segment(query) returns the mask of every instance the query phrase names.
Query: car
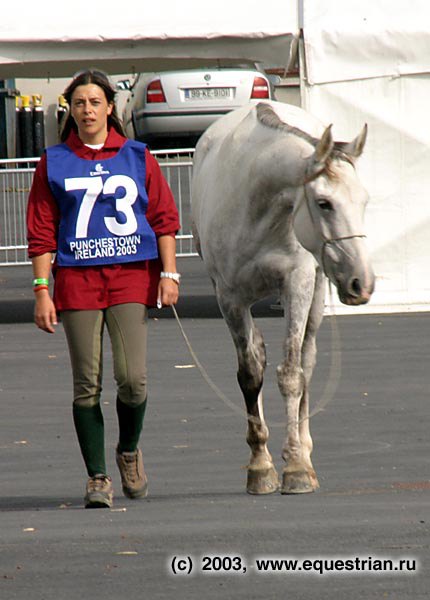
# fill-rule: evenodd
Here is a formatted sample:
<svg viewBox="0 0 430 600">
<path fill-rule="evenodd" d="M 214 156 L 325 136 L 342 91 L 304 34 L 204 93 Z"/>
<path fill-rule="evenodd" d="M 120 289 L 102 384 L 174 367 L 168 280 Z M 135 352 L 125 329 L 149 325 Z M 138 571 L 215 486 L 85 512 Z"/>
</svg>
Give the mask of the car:
<svg viewBox="0 0 430 600">
<path fill-rule="evenodd" d="M 257 102 L 263 99 L 274 99 L 273 85 L 268 76 L 257 68 L 244 67 L 226 68 L 220 68 L 181 70 L 138 75 L 133 84 L 129 85 L 130 92 L 123 111 L 122 118 L 128 137 L 147 143 L 149 147 L 154 149 L 193 146 L 202 133 L 219 117 L 249 102 Z"/>
</svg>

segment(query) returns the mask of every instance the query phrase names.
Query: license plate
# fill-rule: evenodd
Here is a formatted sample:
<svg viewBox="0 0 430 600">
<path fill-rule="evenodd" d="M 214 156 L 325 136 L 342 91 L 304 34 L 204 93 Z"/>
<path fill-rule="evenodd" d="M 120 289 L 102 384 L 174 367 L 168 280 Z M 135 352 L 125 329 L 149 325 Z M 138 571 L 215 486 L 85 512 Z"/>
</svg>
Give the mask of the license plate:
<svg viewBox="0 0 430 600">
<path fill-rule="evenodd" d="M 233 88 L 191 88 L 184 90 L 185 99 L 187 100 L 226 99 L 232 98 L 233 94 Z"/>
</svg>

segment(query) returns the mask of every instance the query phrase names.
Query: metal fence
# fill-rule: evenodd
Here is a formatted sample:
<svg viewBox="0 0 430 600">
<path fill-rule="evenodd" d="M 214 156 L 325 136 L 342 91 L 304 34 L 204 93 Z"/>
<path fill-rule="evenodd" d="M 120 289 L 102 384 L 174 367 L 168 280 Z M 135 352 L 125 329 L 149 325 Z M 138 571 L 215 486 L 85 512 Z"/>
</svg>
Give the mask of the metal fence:
<svg viewBox="0 0 430 600">
<path fill-rule="evenodd" d="M 0 159 L 0 266 L 18 265 L 29 264 L 27 252 L 26 225 L 26 211 L 28 195 L 31 185 L 33 174 L 39 158 L 24 158 L 22 159 Z M 177 236 L 177 256 L 183 257 L 196 255 L 191 229 L 191 205 L 190 200 L 191 180 L 194 148 L 173 150 L 159 150 L 151 152 L 157 159 L 174 195 L 180 216 L 181 228 Z"/>
</svg>

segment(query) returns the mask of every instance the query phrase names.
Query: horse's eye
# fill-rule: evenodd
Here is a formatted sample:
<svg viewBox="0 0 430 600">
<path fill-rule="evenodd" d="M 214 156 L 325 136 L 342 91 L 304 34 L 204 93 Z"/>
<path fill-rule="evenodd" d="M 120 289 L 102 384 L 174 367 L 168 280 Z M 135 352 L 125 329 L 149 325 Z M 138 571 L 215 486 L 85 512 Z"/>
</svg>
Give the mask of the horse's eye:
<svg viewBox="0 0 430 600">
<path fill-rule="evenodd" d="M 329 200 L 320 198 L 322 199 L 320 199 L 317 200 L 318 205 L 322 210 L 327 211 L 331 211 L 333 210 L 333 206 L 331 202 Z"/>
</svg>

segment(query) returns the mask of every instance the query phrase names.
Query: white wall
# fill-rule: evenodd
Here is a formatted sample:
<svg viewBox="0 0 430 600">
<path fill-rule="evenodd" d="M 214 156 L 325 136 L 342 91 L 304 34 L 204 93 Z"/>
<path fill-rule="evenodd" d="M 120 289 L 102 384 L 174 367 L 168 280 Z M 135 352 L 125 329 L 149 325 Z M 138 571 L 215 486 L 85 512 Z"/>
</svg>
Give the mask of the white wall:
<svg viewBox="0 0 430 600">
<path fill-rule="evenodd" d="M 332 123 L 335 139 L 348 141 L 357 135 L 364 123 L 368 123 L 369 133 L 363 156 L 358 160 L 357 169 L 370 195 L 366 218 L 366 227 L 373 265 L 377 276 L 376 291 L 369 305 L 360 309 L 364 312 L 430 310 L 430 136 L 428 99 L 430 95 L 430 31 L 421 27 L 421 20 L 427 11 L 430 18 L 430 5 L 422 0 L 412 0 L 407 5 L 394 0 L 388 13 L 384 11 L 385 1 L 340 3 L 334 0 L 317 3 L 304 1 L 304 41 L 301 45 L 302 91 L 303 107 L 327 123 Z"/>
</svg>

